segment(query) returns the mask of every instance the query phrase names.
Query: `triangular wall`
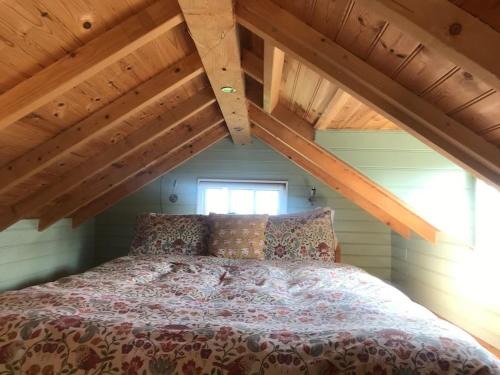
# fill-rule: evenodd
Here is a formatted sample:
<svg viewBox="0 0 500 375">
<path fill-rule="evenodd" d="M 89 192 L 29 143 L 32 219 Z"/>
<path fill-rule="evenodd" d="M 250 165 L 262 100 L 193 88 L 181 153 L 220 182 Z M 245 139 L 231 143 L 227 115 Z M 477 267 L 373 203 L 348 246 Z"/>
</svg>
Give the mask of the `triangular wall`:
<svg viewBox="0 0 500 375">
<path fill-rule="evenodd" d="M 384 279 L 390 279 L 391 257 L 391 230 L 356 206 L 314 178 L 290 161 L 254 138 L 252 145 L 236 146 L 227 138 L 182 165 L 162 178 L 162 183 L 158 180 L 142 189 L 99 216 L 96 221 L 96 253 L 100 262 L 124 253 L 130 241 L 135 215 L 139 212 L 151 211 L 173 213 L 196 213 L 197 178 L 258 179 L 285 180 L 289 181 L 288 212 L 308 210 L 312 207 L 307 200 L 311 186 L 317 187 L 318 205 L 328 205 L 336 210 L 335 227 L 342 245 L 343 261 L 360 266 Z M 365 132 L 329 131 L 316 133 L 317 142 L 358 169 L 362 172 L 412 205 L 423 207 L 420 212 L 426 219 L 433 211 L 442 212 L 425 203 L 431 197 L 444 207 L 451 201 L 445 198 L 453 196 L 452 192 L 435 189 L 449 181 L 455 188 L 454 202 L 467 202 L 471 180 L 465 172 L 407 134 L 400 132 Z M 169 203 L 168 196 L 172 191 L 174 181 L 178 181 L 174 192 L 180 197 L 176 203 Z M 438 216 L 435 224 L 446 224 Z M 468 226 L 462 222 L 456 225 L 463 227 Z M 464 212 L 469 209 L 462 203 Z"/>
<path fill-rule="evenodd" d="M 458 166 L 430 148 L 406 132 L 391 132 L 327 131 L 329 132 L 316 132 L 316 142 L 336 156 L 357 168 L 360 172 L 403 200 L 414 211 L 437 228 L 459 240 L 469 243 L 473 243 L 474 193 L 475 178 Z"/>
<path fill-rule="evenodd" d="M 343 261 L 363 267 L 372 273 L 386 280 L 390 280 L 390 229 L 344 198 L 318 181 L 293 163 L 264 144 L 254 138 L 251 145 L 243 146 L 234 145 L 229 139 L 223 140 L 179 167 L 162 178 L 162 183 L 158 180 L 140 190 L 97 217 L 96 224 L 96 254 L 100 262 L 122 254 L 130 243 L 135 215 L 140 212 L 154 211 L 160 213 L 163 205 L 163 212 L 176 214 L 196 212 L 197 188 L 197 178 L 205 178 L 275 180 L 287 180 L 289 184 L 288 197 L 288 212 L 294 212 L 308 210 L 312 207 L 307 199 L 312 186 L 317 188 L 317 205 L 334 207 L 335 211 L 335 228 L 342 245 Z M 168 201 L 168 195 L 172 192 L 174 179 L 177 181 L 175 191 L 179 199 L 174 205 Z M 160 185 L 162 192 L 160 202 Z"/>
</svg>

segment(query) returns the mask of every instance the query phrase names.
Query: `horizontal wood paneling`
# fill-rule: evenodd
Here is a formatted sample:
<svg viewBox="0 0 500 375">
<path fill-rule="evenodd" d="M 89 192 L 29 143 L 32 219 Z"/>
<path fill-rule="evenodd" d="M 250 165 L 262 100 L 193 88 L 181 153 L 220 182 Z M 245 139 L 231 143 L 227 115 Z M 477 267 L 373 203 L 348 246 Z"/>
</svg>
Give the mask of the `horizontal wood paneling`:
<svg viewBox="0 0 500 375">
<path fill-rule="evenodd" d="M 474 179 L 460 168 L 407 133 L 383 132 L 324 131 L 316 133 L 316 142 L 358 169 L 364 174 L 399 197 L 420 215 L 438 228 L 468 242 L 472 242 L 472 233 L 471 229 L 473 214 L 473 207 L 472 200 Z M 462 214 L 453 215 L 453 211 Z"/>
<path fill-rule="evenodd" d="M 423 304 L 431 310 L 492 345 L 500 349 L 500 301 L 497 287 L 491 283 L 478 284 L 475 279 L 480 275 L 484 278 L 494 280 L 496 275 L 490 274 L 485 276 L 480 274 L 488 271 L 478 268 L 474 258 L 478 256 L 477 252 L 466 245 L 448 237 L 442 237 L 435 246 L 429 244 L 418 239 L 406 240 L 393 232 L 392 239 L 392 279 L 393 283 L 417 302 Z"/>
<path fill-rule="evenodd" d="M 425 218 L 449 235 L 441 234 L 438 238 L 438 243 L 434 246 L 416 236 L 407 240 L 393 232 L 391 236 L 392 266 L 391 282 L 419 303 L 496 347 L 500 347 L 500 302 L 497 291 L 493 291 L 494 281 L 482 284 L 477 281 L 479 275 L 486 271 L 478 267 L 477 254 L 470 245 L 474 240 L 474 178 L 452 163 L 448 161 L 408 134 L 390 132 L 356 133 L 356 147 L 352 147 L 353 132 L 317 132 L 317 142 L 359 169 L 365 174 L 402 199 Z M 361 264 L 375 265 L 377 261 L 369 258 L 369 248 L 362 253 L 357 253 L 357 261 Z M 364 234 L 358 238 L 374 241 L 380 239 L 379 235 L 367 239 Z M 486 278 L 495 279 L 488 274 Z M 487 287 L 491 289 L 488 295 Z"/>
<path fill-rule="evenodd" d="M 65 218 L 44 232 L 37 232 L 37 220 L 22 220 L 7 230 L 0 233 L 0 291 L 10 290 L 49 281 L 73 273 L 82 271 L 93 265 L 94 247 L 94 220 L 76 229 L 72 229 L 70 220 Z"/>
<path fill-rule="evenodd" d="M 288 202 L 288 212 L 296 212 L 310 210 L 311 206 L 307 200 L 312 185 L 317 188 L 317 206 L 329 206 L 335 209 L 335 228 L 344 253 L 343 262 L 354 264 L 383 279 L 389 280 L 391 263 L 390 244 L 391 237 L 390 230 L 355 205 L 321 183 L 261 142 L 254 139 L 252 145 L 236 146 L 228 140 L 222 141 L 165 176 L 161 180 L 147 186 L 140 191 L 124 200 L 97 218 L 96 249 L 98 262 L 126 254 L 130 243 L 135 215 L 140 212 L 153 211 L 171 213 L 176 214 L 196 212 L 197 178 L 260 179 L 285 180 L 289 181 Z M 174 179 L 177 181 L 175 191 L 179 198 L 175 204 L 168 202 L 168 196 L 172 191 Z M 354 148 L 357 141 L 354 133 L 350 141 Z"/>
<path fill-rule="evenodd" d="M 474 241 L 474 179 L 460 168 L 439 155 L 408 134 L 391 132 L 361 133 L 331 132 L 317 132 L 317 142 L 335 154 L 359 169 L 365 174 L 398 196 L 433 224 L 452 235 L 440 234 L 438 243 L 434 246 L 416 236 L 406 240 L 393 232 L 391 236 L 392 260 L 391 281 L 414 300 L 480 338 L 496 347 L 500 347 L 500 300 L 495 286 L 494 274 L 482 278 L 493 280 L 482 284 L 478 280 L 478 275 L 487 271 L 478 267 L 477 254 L 469 244 Z M 357 263 L 373 266 L 378 262 L 370 258 L 371 248 L 357 254 Z M 353 148 L 352 137 L 357 140 Z M 376 236 L 369 239 L 373 241 L 380 237 Z M 366 238 L 364 234 L 359 239 Z"/>
</svg>

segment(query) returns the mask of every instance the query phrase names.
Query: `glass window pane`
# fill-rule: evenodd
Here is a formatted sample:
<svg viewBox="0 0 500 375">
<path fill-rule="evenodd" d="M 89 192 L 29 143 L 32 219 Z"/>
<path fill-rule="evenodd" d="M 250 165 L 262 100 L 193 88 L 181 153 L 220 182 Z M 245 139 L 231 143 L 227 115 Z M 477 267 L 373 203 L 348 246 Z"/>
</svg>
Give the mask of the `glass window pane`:
<svg viewBox="0 0 500 375">
<path fill-rule="evenodd" d="M 493 187 L 477 179 L 476 186 L 476 244 L 479 249 L 483 250 L 488 250 L 493 253 L 494 244 L 497 242 L 500 219 L 500 192 Z M 495 251 L 498 256 L 498 251 Z"/>
<path fill-rule="evenodd" d="M 230 207 L 229 212 L 236 214 L 254 214 L 254 190 L 230 190 Z"/>
<path fill-rule="evenodd" d="M 279 212 L 279 205 L 280 201 L 279 192 L 270 190 L 268 191 L 256 191 L 255 205 L 257 214 L 264 214 L 277 215 Z"/>
<path fill-rule="evenodd" d="M 205 192 L 205 210 L 204 214 L 214 213 L 225 214 L 229 213 L 228 206 L 228 189 L 224 188 L 220 189 L 212 188 L 208 188 Z"/>
<path fill-rule="evenodd" d="M 206 180 L 208 181 L 199 180 L 198 185 L 198 205 L 197 210 L 200 214 L 219 213 L 250 214 L 269 214 L 274 215 L 286 212 L 286 183 L 261 181 L 244 181 Z"/>
</svg>

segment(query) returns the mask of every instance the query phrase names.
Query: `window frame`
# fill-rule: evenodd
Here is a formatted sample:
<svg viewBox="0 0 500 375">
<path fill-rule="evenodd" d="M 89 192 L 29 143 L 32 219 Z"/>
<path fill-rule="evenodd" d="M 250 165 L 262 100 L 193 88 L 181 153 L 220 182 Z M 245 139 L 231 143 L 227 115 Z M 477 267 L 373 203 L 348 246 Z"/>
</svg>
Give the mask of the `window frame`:
<svg viewBox="0 0 500 375">
<path fill-rule="evenodd" d="M 205 214 L 205 189 L 200 186 L 204 183 L 213 183 L 213 186 L 228 184 L 268 185 L 283 185 L 282 194 L 280 194 L 279 210 L 278 214 L 287 214 L 288 192 L 288 181 L 284 180 L 264 180 L 242 179 L 233 179 L 197 178 L 197 205 L 196 210 L 197 214 Z"/>
</svg>

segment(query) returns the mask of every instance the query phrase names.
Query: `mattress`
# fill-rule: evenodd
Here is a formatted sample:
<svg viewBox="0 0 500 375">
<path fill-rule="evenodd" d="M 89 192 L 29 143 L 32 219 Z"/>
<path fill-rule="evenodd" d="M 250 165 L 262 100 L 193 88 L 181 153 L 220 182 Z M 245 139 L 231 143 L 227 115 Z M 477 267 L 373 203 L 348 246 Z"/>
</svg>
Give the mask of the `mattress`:
<svg viewBox="0 0 500 375">
<path fill-rule="evenodd" d="M 0 374 L 338 374 L 369 374 L 500 373 L 500 362 L 465 332 L 436 316 L 384 282 L 353 266 L 318 262 L 233 260 L 213 257 L 160 255 L 122 257 L 86 272 L 53 282 L 0 295 Z"/>
</svg>

